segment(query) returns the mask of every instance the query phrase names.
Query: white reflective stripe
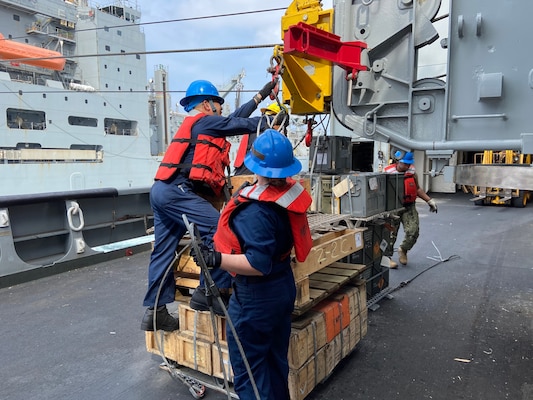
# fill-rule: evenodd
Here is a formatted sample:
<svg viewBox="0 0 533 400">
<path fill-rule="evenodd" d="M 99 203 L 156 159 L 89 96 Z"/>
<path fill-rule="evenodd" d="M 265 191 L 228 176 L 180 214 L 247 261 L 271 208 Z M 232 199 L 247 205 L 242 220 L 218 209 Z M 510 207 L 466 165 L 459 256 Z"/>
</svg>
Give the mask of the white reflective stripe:
<svg viewBox="0 0 533 400">
<path fill-rule="evenodd" d="M 240 194 L 244 197 L 255 200 L 259 200 L 259 198 L 264 191 L 268 188 L 268 185 L 252 185 L 254 186 L 249 186 L 244 188 L 241 192 Z"/>
<path fill-rule="evenodd" d="M 277 204 L 286 209 L 300 196 L 305 189 L 300 184 L 296 183 L 286 192 L 279 198 L 274 202 Z M 246 187 L 240 192 L 241 196 L 254 200 L 261 200 L 260 198 L 261 196 L 269 186 L 267 185 L 258 186 L 257 184 L 253 186 Z"/>
<path fill-rule="evenodd" d="M 277 200 L 276 199 L 276 203 L 286 209 L 297 199 L 304 189 L 300 184 L 294 184 L 286 193 Z"/>
</svg>

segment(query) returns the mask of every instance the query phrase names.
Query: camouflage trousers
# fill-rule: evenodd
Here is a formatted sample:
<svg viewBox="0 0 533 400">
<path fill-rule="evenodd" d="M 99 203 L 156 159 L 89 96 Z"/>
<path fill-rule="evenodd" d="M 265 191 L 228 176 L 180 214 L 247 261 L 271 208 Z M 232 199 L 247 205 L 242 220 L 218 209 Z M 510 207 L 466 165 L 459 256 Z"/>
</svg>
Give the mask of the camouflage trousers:
<svg viewBox="0 0 533 400">
<path fill-rule="evenodd" d="M 393 218 L 390 222 L 393 229 L 390 235 L 389 250 L 392 253 L 397 238 L 400 225 L 403 225 L 404 233 L 405 234 L 404 239 L 399 247 L 406 251 L 410 250 L 415 244 L 419 236 L 419 217 L 415 203 L 403 207 L 406 209 L 398 213 L 399 218 Z"/>
</svg>

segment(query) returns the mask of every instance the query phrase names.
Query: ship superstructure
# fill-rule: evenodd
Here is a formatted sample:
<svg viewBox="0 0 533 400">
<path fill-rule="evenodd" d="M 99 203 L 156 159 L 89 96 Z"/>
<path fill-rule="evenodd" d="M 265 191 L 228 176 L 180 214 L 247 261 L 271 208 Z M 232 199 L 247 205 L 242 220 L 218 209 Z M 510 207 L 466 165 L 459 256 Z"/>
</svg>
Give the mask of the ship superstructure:
<svg viewBox="0 0 533 400">
<path fill-rule="evenodd" d="M 168 142 L 169 129 L 161 115 L 168 115 L 168 98 L 164 91 L 166 87 L 166 72 L 161 68 L 156 69 L 155 78 L 148 83 L 145 52 L 145 38 L 140 26 L 141 12 L 134 1 L 114 1 L 109 6 L 94 6 L 85 0 L 0 0 L 0 184 L 0 277 L 94 254 L 98 246 L 144 235 L 150 226 L 151 213 L 148 196 L 155 172 Z"/>
<path fill-rule="evenodd" d="M 84 2 L 53 0 L 19 0 L 15 1 L 0 1 L 0 31 L 5 41 L 34 47 L 34 55 L 51 50 L 65 57 L 64 69 L 59 71 L 47 67 L 48 60 L 33 61 L 34 65 L 27 64 L 25 53 L 13 54 L 13 60 L 0 62 L 0 91 L 2 95 L 0 114 L 0 170 L 3 186 L 10 189 L 2 195 L 27 194 L 112 187 L 119 190 L 129 188 L 142 188 L 150 185 L 158 162 L 158 151 L 150 144 L 151 135 L 149 123 L 144 34 L 136 24 L 140 19 L 140 12 L 126 2 L 102 8 L 91 7 Z"/>
</svg>

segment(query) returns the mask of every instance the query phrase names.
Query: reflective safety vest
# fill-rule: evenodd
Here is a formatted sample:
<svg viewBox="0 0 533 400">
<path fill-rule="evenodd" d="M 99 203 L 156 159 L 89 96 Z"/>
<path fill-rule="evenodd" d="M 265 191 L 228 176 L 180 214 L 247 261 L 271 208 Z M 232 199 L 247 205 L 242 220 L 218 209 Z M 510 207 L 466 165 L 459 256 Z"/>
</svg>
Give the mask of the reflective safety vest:
<svg viewBox="0 0 533 400">
<path fill-rule="evenodd" d="M 177 171 L 183 168 L 190 168 L 189 177 L 190 180 L 205 182 L 213 191 L 218 196 L 221 194 L 226 182 L 225 171 L 226 167 L 230 165 L 229 152 L 231 144 L 225 139 L 203 134 L 199 134 L 196 139 L 192 139 L 191 131 L 193 124 L 207 114 L 200 113 L 196 115 L 186 117 L 171 142 L 156 173 L 155 180 L 167 180 L 173 177 Z M 183 158 L 191 143 L 195 143 L 193 159 L 191 164 L 182 164 Z"/>
<path fill-rule="evenodd" d="M 403 205 L 411 204 L 415 202 L 417 197 L 417 186 L 415 178 L 415 169 L 411 164 L 408 170 L 404 174 L 404 188 Z M 389 173 L 399 173 L 396 167 L 396 164 L 391 164 L 384 168 L 384 172 Z"/>
<path fill-rule="evenodd" d="M 242 205 L 251 201 L 261 201 L 274 203 L 287 210 L 293 238 L 296 258 L 300 262 L 304 262 L 312 247 L 312 239 L 306 213 L 308 208 L 311 204 L 312 198 L 299 183 L 289 178 L 287 178 L 288 185 L 280 187 L 265 185 L 260 186 L 256 184 L 244 187 L 232 197 L 223 210 L 219 220 L 217 230 L 213 238 L 215 249 L 220 252 L 228 254 L 242 254 L 242 249 L 238 239 L 230 226 L 230 222 L 233 217 L 235 211 Z"/>
</svg>

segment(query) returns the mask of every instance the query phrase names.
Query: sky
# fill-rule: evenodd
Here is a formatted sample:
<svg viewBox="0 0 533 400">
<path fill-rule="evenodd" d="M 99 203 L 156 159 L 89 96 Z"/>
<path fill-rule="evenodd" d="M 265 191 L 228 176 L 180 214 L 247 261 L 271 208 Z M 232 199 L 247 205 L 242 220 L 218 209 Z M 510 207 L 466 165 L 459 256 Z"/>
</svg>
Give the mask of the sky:
<svg viewBox="0 0 533 400">
<path fill-rule="evenodd" d="M 260 0 L 181 0 L 177 1 L 161 0 L 152 0 L 140 3 L 142 14 L 141 23 L 182 19 L 280 8 L 284 10 L 217 18 L 208 18 L 146 25 L 142 27 L 145 33 L 147 51 L 168 50 L 177 50 L 261 45 L 281 43 L 281 19 L 292 0 L 271 0 L 267 2 Z M 233 78 L 244 70 L 245 76 L 242 81 L 244 91 L 241 95 L 241 103 L 246 102 L 271 79 L 271 75 L 267 73 L 273 48 L 162 54 L 147 55 L 148 78 L 152 77 L 156 66 L 161 65 L 168 71 L 170 90 L 180 92 L 172 94 L 173 110 L 183 112 L 182 107 L 175 104 L 183 97 L 189 83 L 198 79 L 207 79 L 220 88 L 228 84 Z M 444 53 L 440 48 L 426 52 L 421 57 L 421 62 L 429 65 L 422 71 L 429 76 L 444 72 L 443 64 L 446 60 Z M 233 111 L 235 103 L 235 96 L 231 93 L 226 99 Z M 323 9 L 333 8 L 333 0 L 322 0 Z M 446 30 L 447 21 L 438 24 L 437 30 Z M 444 0 L 439 16 L 447 9 L 447 0 Z M 431 48 L 438 46 L 439 39 Z"/>
</svg>

